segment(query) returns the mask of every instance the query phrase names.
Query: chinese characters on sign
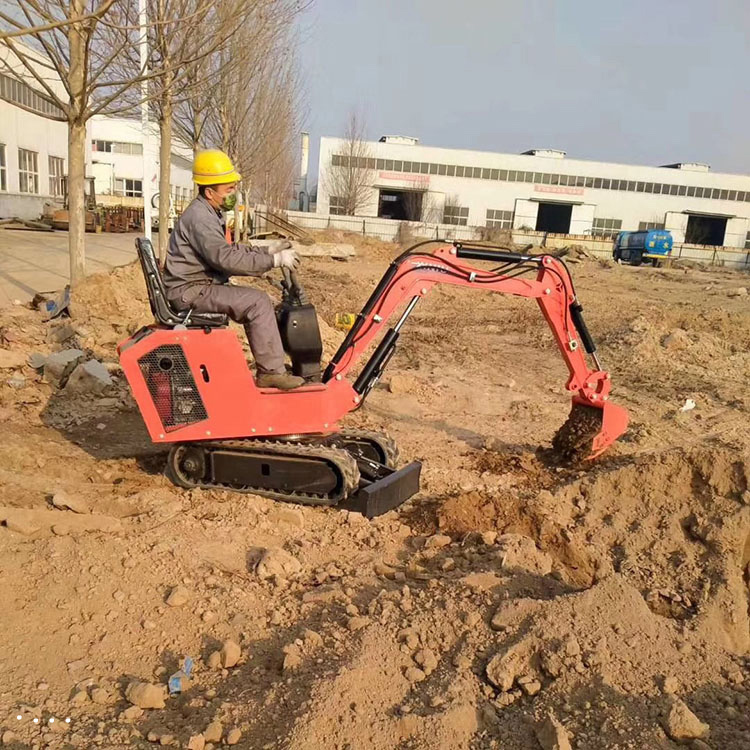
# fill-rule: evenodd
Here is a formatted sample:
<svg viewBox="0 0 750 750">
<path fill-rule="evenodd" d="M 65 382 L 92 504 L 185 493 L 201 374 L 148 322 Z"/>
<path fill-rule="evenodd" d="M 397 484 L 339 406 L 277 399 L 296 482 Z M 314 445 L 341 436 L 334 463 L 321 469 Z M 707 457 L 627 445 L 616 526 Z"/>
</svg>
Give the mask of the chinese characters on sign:
<svg viewBox="0 0 750 750">
<path fill-rule="evenodd" d="M 584 188 L 576 187 L 556 186 L 552 185 L 534 184 L 534 192 L 541 192 L 561 194 L 572 195 L 584 195 Z"/>
</svg>

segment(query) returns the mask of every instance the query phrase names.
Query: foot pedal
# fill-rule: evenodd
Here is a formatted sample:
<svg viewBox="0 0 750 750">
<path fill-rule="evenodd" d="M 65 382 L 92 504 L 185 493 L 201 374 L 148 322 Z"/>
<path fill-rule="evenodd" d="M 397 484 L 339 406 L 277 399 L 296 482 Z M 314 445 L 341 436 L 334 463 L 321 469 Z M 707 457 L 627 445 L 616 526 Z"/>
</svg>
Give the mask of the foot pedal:
<svg viewBox="0 0 750 750">
<path fill-rule="evenodd" d="M 401 469 L 360 489 L 337 507 L 361 513 L 369 519 L 383 514 L 397 507 L 419 491 L 420 474 L 422 466 L 420 462 L 414 462 Z"/>
</svg>

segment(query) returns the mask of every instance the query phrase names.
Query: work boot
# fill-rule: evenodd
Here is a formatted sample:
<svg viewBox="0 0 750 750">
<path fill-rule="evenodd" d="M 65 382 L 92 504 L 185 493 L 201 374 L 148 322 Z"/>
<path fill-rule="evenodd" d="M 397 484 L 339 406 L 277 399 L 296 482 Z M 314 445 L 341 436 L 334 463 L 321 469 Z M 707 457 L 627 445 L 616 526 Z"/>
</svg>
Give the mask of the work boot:
<svg viewBox="0 0 750 750">
<path fill-rule="evenodd" d="M 259 388 L 275 388 L 283 390 L 289 390 L 297 388 L 305 384 L 305 380 L 301 377 L 286 373 L 263 373 L 256 376 L 256 383 Z"/>
</svg>

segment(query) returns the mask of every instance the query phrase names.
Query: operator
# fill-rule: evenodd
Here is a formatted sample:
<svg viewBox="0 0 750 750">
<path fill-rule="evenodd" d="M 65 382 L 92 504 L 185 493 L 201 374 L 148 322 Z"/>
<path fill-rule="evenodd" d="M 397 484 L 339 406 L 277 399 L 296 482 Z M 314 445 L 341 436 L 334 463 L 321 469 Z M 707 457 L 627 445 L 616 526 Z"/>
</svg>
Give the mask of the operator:
<svg viewBox="0 0 750 750">
<path fill-rule="evenodd" d="M 243 324 L 256 365 L 257 386 L 289 390 L 304 385 L 304 379 L 287 373 L 284 364 L 284 352 L 271 299 L 266 293 L 249 287 L 229 285 L 229 276 L 259 276 L 273 268 L 296 269 L 300 260 L 288 241 L 280 240 L 272 241 L 267 248 L 229 243 L 225 237 L 225 222 L 221 210 L 230 210 L 234 207 L 236 183 L 241 179 L 228 156 L 219 150 L 207 150 L 196 154 L 193 166 L 193 180 L 199 187 L 199 194 L 182 213 L 171 234 L 163 278 L 169 302 L 177 309 L 227 314 L 234 321 Z"/>
</svg>

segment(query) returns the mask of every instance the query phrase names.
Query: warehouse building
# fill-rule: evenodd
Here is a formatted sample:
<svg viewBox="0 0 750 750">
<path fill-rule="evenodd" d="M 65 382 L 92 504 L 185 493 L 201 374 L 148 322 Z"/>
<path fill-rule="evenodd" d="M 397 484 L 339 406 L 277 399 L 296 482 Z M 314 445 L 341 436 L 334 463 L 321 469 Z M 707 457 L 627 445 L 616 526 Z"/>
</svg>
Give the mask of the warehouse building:
<svg viewBox="0 0 750 750">
<path fill-rule="evenodd" d="M 335 138 L 321 138 L 317 206 L 318 213 L 343 214 L 352 206 L 351 196 L 341 195 L 353 182 L 359 186 L 355 215 L 468 226 L 612 237 L 619 231 L 666 227 L 678 243 L 739 248 L 750 247 L 750 175 L 711 173 L 709 165 L 693 162 L 651 167 L 569 159 L 563 151 L 537 148 L 517 155 L 421 146 L 416 138 L 384 135 L 380 141 L 354 144 Z"/>
<path fill-rule="evenodd" d="M 67 123 L 61 120 L 63 114 L 34 78 L 7 48 L 0 46 L 0 194 L 0 218 L 15 217 L 34 219 L 43 214 L 45 205 L 59 207 L 63 203 L 66 190 L 67 164 Z M 143 172 L 141 125 L 138 119 L 95 116 L 87 124 L 86 177 L 93 178 L 99 202 L 142 206 Z M 171 194 L 178 209 L 192 198 L 191 151 L 174 142 L 172 149 Z M 47 82 L 59 97 L 65 98 L 64 86 L 51 72 L 41 55 L 25 45 L 17 44 L 31 60 L 38 60 Z M 158 132 L 154 130 L 150 141 L 153 169 L 150 179 L 153 194 L 158 192 Z"/>
</svg>

